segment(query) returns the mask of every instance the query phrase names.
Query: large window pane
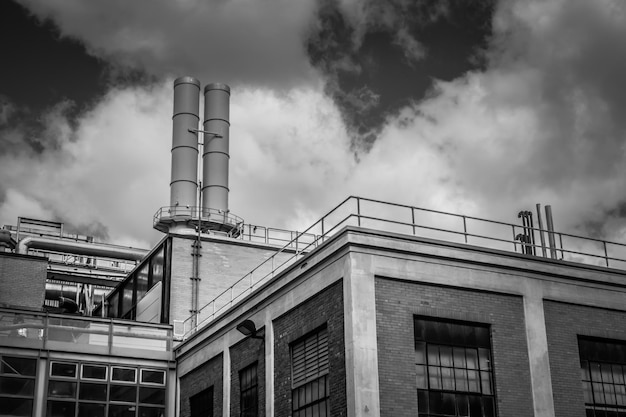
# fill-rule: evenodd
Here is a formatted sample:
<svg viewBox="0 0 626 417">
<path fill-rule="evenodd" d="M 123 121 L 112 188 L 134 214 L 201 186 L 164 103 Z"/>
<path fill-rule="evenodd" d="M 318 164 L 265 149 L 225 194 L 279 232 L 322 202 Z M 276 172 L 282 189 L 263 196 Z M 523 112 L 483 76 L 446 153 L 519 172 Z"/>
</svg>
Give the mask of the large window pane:
<svg viewBox="0 0 626 417">
<path fill-rule="evenodd" d="M 81 382 L 80 389 L 79 397 L 81 400 L 106 401 L 107 397 L 107 384 L 102 384 Z"/>
<path fill-rule="evenodd" d="M 626 343 L 624 342 L 596 339 L 579 338 L 579 348 L 581 371 L 581 380 L 587 413 L 596 416 L 602 409 L 602 414 L 608 416 L 618 416 L 622 414 L 626 415 L 626 384 L 624 376 L 624 365 L 626 365 Z"/>
<path fill-rule="evenodd" d="M 140 387 L 139 392 L 139 402 L 142 403 L 160 405 L 165 405 L 165 389 L 161 388 Z"/>
<path fill-rule="evenodd" d="M 62 381 L 58 381 L 50 380 L 48 386 L 48 397 L 65 398 L 76 398 L 76 390 L 77 384 L 76 382 Z"/>
<path fill-rule="evenodd" d="M 110 401 L 131 402 L 136 402 L 137 387 L 132 385 L 110 385 Z"/>
<path fill-rule="evenodd" d="M 35 376 L 36 372 L 36 359 L 18 357 L 6 356 L 0 356 L 0 374 L 9 374 L 27 376 Z"/>
<path fill-rule="evenodd" d="M 82 379 L 106 380 L 107 376 L 107 367 L 100 365 L 88 365 L 86 364 L 82 366 Z"/>
<path fill-rule="evenodd" d="M 106 405 L 104 404 L 83 403 L 79 403 L 78 410 L 78 416 L 101 417 L 105 416 Z"/>
<path fill-rule="evenodd" d="M 487 326 L 441 321 L 424 318 L 415 318 L 415 353 L 416 385 L 418 396 L 418 416 L 425 417 L 439 416 L 454 417 L 462 416 L 495 417 L 489 339 L 489 330 Z"/>
<path fill-rule="evenodd" d="M 74 363 L 66 363 L 56 362 L 51 364 L 51 376 L 56 377 L 76 378 L 77 372 L 76 370 L 78 366 Z"/>
<path fill-rule="evenodd" d="M 34 379 L 30 379 L 10 377 L 0 377 L 0 394 L 16 395 L 23 396 L 34 396 Z"/>
<path fill-rule="evenodd" d="M 143 266 L 139 269 L 136 276 L 137 288 L 137 301 L 141 300 L 145 294 L 148 290 L 149 266 L 150 268 L 149 262 L 145 262 Z"/>
<path fill-rule="evenodd" d="M 46 417 L 75 417 L 75 412 L 76 404 L 73 402 L 49 401 L 47 403 L 47 410 Z"/>
<path fill-rule="evenodd" d="M 33 400 L 28 399 L 12 398 L 8 398 L 0 397 L 0 412 L 4 415 L 19 417 L 30 417 L 32 414 Z"/>
</svg>

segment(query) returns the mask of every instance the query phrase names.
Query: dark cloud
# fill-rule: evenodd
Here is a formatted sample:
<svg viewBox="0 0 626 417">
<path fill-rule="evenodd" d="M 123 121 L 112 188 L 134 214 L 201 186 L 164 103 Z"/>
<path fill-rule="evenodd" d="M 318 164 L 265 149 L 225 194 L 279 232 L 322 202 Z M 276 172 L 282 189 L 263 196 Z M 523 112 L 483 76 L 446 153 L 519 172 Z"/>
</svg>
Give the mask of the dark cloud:
<svg viewBox="0 0 626 417">
<path fill-rule="evenodd" d="M 423 99 L 436 80 L 452 80 L 468 71 L 484 67 L 484 51 L 491 35 L 491 21 L 495 1 L 487 0 L 475 2 L 421 1 L 363 1 L 347 7 L 336 1 L 324 0 L 318 10 L 318 24 L 314 26 L 307 42 L 307 51 L 312 64 L 327 76 L 327 92 L 342 110 L 345 120 L 353 135 L 353 144 L 356 148 L 369 149 L 388 117 L 395 114 L 410 102 Z M 364 89 L 377 96 L 376 105 L 365 108 L 355 103 L 354 97 L 358 97 Z"/>
</svg>

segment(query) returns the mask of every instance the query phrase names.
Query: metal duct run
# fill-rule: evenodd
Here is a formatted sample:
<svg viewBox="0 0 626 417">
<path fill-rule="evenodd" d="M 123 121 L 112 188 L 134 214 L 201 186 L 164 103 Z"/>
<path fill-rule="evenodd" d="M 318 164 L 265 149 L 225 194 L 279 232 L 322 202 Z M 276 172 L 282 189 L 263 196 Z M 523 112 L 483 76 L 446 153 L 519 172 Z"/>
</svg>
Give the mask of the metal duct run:
<svg viewBox="0 0 626 417">
<path fill-rule="evenodd" d="M 15 249 L 15 242 L 12 237 L 10 232 L 7 230 L 0 230 L 0 247 L 7 247 L 11 249 Z"/>
<path fill-rule="evenodd" d="M 197 132 L 199 121 L 199 106 L 200 82 L 192 77 L 180 77 L 174 81 L 173 131 L 172 139 L 171 162 L 170 206 L 184 208 L 189 213 L 188 207 L 197 206 L 198 148 L 198 141 Z"/>
<path fill-rule="evenodd" d="M 229 113 L 230 87 L 224 84 L 213 83 L 205 86 L 204 93 L 205 100 L 204 117 L 204 141 L 203 164 L 202 201 L 203 209 L 213 209 L 228 213 L 228 195 L 229 191 L 228 184 L 229 162 Z"/>
<path fill-rule="evenodd" d="M 22 254 L 27 254 L 29 249 L 37 249 L 69 253 L 77 255 L 92 256 L 102 257 L 115 259 L 134 260 L 139 261 L 143 259 L 148 252 L 147 250 L 129 247 L 100 244 L 75 241 L 46 237 L 41 237 L 31 236 L 20 240 L 17 246 L 17 253 Z"/>
</svg>

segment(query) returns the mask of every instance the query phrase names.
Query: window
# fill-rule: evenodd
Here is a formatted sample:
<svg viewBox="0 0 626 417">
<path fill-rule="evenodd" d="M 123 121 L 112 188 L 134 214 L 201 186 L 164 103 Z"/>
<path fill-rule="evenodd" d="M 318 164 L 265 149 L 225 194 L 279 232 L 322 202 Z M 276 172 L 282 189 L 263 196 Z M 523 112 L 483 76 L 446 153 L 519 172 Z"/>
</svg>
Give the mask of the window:
<svg viewBox="0 0 626 417">
<path fill-rule="evenodd" d="M 423 318 L 415 318 L 415 362 L 419 417 L 468 416 L 496 417 L 495 409 L 489 328 L 486 326 L 447 321 L 439 321 Z"/>
<path fill-rule="evenodd" d="M 191 413 L 191 417 L 213 417 L 213 388 L 212 386 L 196 394 L 189 399 Z"/>
<path fill-rule="evenodd" d="M 328 377 L 329 369 L 328 342 L 328 333 L 325 327 L 293 343 L 291 347 L 292 382 L 292 405 L 293 417 L 314 417 L 330 415 L 329 410 L 329 398 L 330 394 Z"/>
<path fill-rule="evenodd" d="M 256 417 L 258 414 L 258 382 L 257 371 L 258 367 L 256 362 L 240 371 L 239 375 L 240 387 L 240 399 L 241 417 Z"/>
<path fill-rule="evenodd" d="M 0 414 L 19 417 L 32 415 L 37 360 L 33 358 L 26 358 L 0 355 Z"/>
<path fill-rule="evenodd" d="M 143 369 L 102 364 L 67 362 L 60 362 L 52 361 L 49 370 L 50 377 L 48 382 L 47 391 L 46 415 L 56 417 L 72 417 L 79 416 L 102 417 L 162 417 L 165 412 L 166 387 L 165 382 L 165 370 L 151 369 Z M 138 383 L 137 374 L 143 375 Z"/>
<path fill-rule="evenodd" d="M 626 342 L 608 341 L 606 340 L 579 338 L 579 348 L 581 368 L 581 376 L 587 416 L 626 416 Z"/>
</svg>

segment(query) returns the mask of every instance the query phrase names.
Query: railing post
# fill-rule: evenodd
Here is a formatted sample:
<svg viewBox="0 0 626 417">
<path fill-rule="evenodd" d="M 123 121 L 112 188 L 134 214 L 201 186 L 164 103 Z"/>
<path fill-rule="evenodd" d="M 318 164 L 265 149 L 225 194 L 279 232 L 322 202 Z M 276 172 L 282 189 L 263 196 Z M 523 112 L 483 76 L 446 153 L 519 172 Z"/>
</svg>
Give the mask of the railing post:
<svg viewBox="0 0 626 417">
<path fill-rule="evenodd" d="M 467 229 L 466 218 L 464 215 L 462 216 L 463 222 L 464 233 L 465 243 L 468 243 Z"/>
<path fill-rule="evenodd" d="M 360 198 L 358 197 L 356 197 L 357 203 L 357 223 L 360 228 L 361 225 L 361 221 L 360 204 Z"/>
<path fill-rule="evenodd" d="M 297 260 L 298 252 L 298 244 L 299 236 L 298 238 L 298 233 L 296 230 L 295 234 L 296 232 L 295 245 L 295 254 Z"/>
<path fill-rule="evenodd" d="M 562 239 L 562 235 L 563 234 L 559 233 L 559 238 L 561 250 L 561 260 L 565 259 L 564 258 L 563 243 Z"/>
<path fill-rule="evenodd" d="M 324 230 L 324 217 L 322 217 L 321 222 L 321 234 L 323 240 L 323 238 L 325 233 Z"/>
<path fill-rule="evenodd" d="M 609 261 L 607 247 L 607 242 L 605 241 L 603 241 L 603 245 L 604 249 L 605 257 L 606 266 L 609 267 Z"/>
<path fill-rule="evenodd" d="M 112 320 L 109 320 L 108 325 L 109 325 L 108 344 L 108 354 L 110 355 L 112 354 L 113 338 L 113 327 L 114 325 Z"/>
<path fill-rule="evenodd" d="M 411 207 L 412 223 L 413 234 L 415 237 L 416 233 L 415 218 L 415 211 L 414 207 Z"/>
<path fill-rule="evenodd" d="M 512 229 L 513 243 L 514 247 L 514 251 L 517 252 L 516 236 L 515 233 L 515 225 L 511 225 Z"/>
</svg>

